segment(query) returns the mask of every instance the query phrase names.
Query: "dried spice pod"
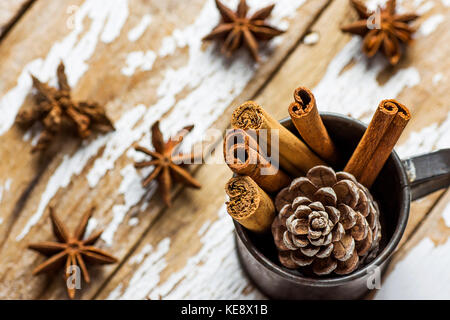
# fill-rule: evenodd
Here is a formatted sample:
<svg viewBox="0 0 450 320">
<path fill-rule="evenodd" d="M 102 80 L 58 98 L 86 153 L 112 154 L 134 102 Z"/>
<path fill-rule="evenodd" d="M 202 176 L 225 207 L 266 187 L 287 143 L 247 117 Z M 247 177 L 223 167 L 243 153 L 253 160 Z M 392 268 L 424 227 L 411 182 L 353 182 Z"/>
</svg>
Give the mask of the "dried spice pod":
<svg viewBox="0 0 450 320">
<path fill-rule="evenodd" d="M 264 22 L 270 15 L 275 5 L 268 6 L 257 11 L 248 18 L 247 15 L 249 8 L 245 0 L 240 0 L 236 13 L 223 4 L 219 0 L 215 0 L 216 4 L 221 16 L 221 21 L 211 32 L 202 39 L 205 40 L 223 39 L 222 52 L 227 56 L 231 56 L 244 43 L 250 52 L 255 61 L 259 61 L 259 57 L 258 52 L 259 48 L 258 41 L 267 41 L 283 33 L 284 32 Z"/>
<path fill-rule="evenodd" d="M 142 168 L 154 166 L 154 170 L 143 180 L 142 184 L 145 188 L 156 178 L 159 184 L 159 189 L 165 204 L 169 207 L 172 205 L 172 200 L 171 191 L 174 179 L 186 186 L 199 189 L 201 185 L 183 166 L 187 164 L 193 164 L 202 155 L 197 155 L 193 153 L 185 154 L 175 154 L 177 146 L 182 142 L 184 138 L 194 127 L 193 125 L 185 127 L 172 137 L 165 143 L 162 133 L 159 127 L 159 120 L 151 126 L 151 141 L 155 150 L 153 151 L 142 146 L 136 145 L 135 150 L 143 153 L 152 157 L 153 159 L 134 163 L 135 168 Z"/>
<path fill-rule="evenodd" d="M 276 192 L 285 187 L 289 184 L 291 180 L 288 175 L 278 168 L 278 165 L 270 162 L 258 152 L 258 146 L 255 140 L 250 136 L 246 134 L 244 130 L 237 129 L 229 131 L 224 140 L 224 155 L 225 161 L 231 170 L 237 174 L 250 176 L 264 191 L 271 193 Z M 233 143 L 235 142 L 232 140 L 239 141 L 238 143 Z"/>
<path fill-rule="evenodd" d="M 72 99 L 70 89 L 65 72 L 64 64 L 61 62 L 57 68 L 58 88 L 51 87 L 32 76 L 33 86 L 37 93 L 34 95 L 36 106 L 30 109 L 24 109 L 19 112 L 16 118 L 16 123 L 20 126 L 26 129 L 30 127 L 37 122 L 41 122 L 44 128 L 38 140 L 37 144 L 33 147 L 32 152 L 45 150 L 56 136 L 65 128 L 75 129 L 79 137 L 83 139 L 87 138 L 91 135 L 93 130 L 101 132 L 108 132 L 114 130 L 114 126 L 107 116 L 104 107 L 94 102 L 76 102 Z"/>
<path fill-rule="evenodd" d="M 340 27 L 342 31 L 361 36 L 364 38 L 363 45 L 363 52 L 369 57 L 373 57 L 380 49 L 392 65 L 396 65 L 399 61 L 402 55 L 400 44 L 403 43 L 408 44 L 412 39 L 412 35 L 415 30 L 408 24 L 420 17 L 413 13 L 408 13 L 396 14 L 396 0 L 388 0 L 384 8 L 378 7 L 377 11 L 369 11 L 365 5 L 360 0 L 350 0 L 351 4 L 357 12 L 359 16 L 359 20 L 346 26 Z"/>
<path fill-rule="evenodd" d="M 370 188 L 381 170 L 410 119 L 411 115 L 408 109 L 403 105 L 395 100 L 390 99 L 381 101 L 368 127 L 351 157 L 344 169 L 344 171 L 348 172 L 354 175 L 356 179 L 366 187 Z"/>
<path fill-rule="evenodd" d="M 291 118 L 300 135 L 311 149 L 315 152 L 323 159 L 332 163 L 336 163 L 338 158 L 338 151 L 328 133 L 319 114 L 315 98 L 311 91 L 305 87 L 299 87 L 294 92 L 294 98 L 295 102 L 291 103 L 288 109 Z"/>
<path fill-rule="evenodd" d="M 66 283 L 69 277 L 80 278 L 82 274 L 85 283 L 90 283 L 90 277 L 85 262 L 92 264 L 112 264 L 117 262 L 117 259 L 108 253 L 100 249 L 93 246 L 100 237 L 103 231 L 95 232 L 84 240 L 84 235 L 86 231 L 89 220 L 95 208 L 90 208 L 83 216 L 78 226 L 73 234 L 70 234 L 65 226 L 56 215 L 52 207 L 50 207 L 50 216 L 54 234 L 59 242 L 48 241 L 28 244 L 28 248 L 49 257 L 48 259 L 33 270 L 33 275 L 51 272 L 65 265 L 64 276 Z M 75 286 L 69 287 L 68 285 L 67 289 L 68 295 L 72 300 L 75 296 L 76 290 Z M 81 270 L 81 275 L 77 274 Z"/>
<path fill-rule="evenodd" d="M 272 200 L 249 176 L 239 176 L 230 179 L 225 186 L 225 190 L 230 199 L 226 203 L 228 212 L 231 217 L 246 228 L 252 231 L 261 233 L 269 229 L 275 216 L 275 208 Z"/>
<path fill-rule="evenodd" d="M 321 276 L 333 273 L 340 274 L 348 274 L 356 270 L 358 266 L 373 259 L 377 253 L 381 236 L 381 228 L 379 220 L 379 208 L 367 188 L 360 184 L 351 174 L 344 172 L 335 173 L 333 169 L 325 166 L 316 166 L 308 171 L 307 176 L 294 179 L 289 187 L 282 190 L 276 197 L 275 204 L 278 213 L 272 225 L 272 232 L 275 244 L 279 252 L 280 263 L 287 268 L 296 269 L 308 268 L 317 275 Z"/>
</svg>

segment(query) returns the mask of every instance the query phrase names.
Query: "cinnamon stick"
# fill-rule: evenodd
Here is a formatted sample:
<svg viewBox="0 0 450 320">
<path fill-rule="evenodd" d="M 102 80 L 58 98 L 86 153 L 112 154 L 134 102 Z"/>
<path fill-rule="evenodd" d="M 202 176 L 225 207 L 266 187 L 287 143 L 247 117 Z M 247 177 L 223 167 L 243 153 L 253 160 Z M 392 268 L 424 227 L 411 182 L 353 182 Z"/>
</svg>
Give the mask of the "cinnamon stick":
<svg viewBox="0 0 450 320">
<path fill-rule="evenodd" d="M 294 98 L 295 102 L 291 103 L 288 110 L 293 123 L 304 140 L 311 149 L 323 159 L 336 164 L 338 157 L 338 152 L 327 131 L 319 114 L 315 98 L 311 91 L 305 87 L 298 87 L 294 93 Z"/>
<path fill-rule="evenodd" d="M 257 134 L 255 130 L 232 129 L 228 129 L 226 133 L 224 140 L 223 149 L 225 157 L 225 160 L 228 160 L 227 156 L 232 156 L 227 154 L 227 150 L 229 150 L 233 145 L 238 144 L 245 144 L 256 151 L 260 152 L 261 148 L 257 141 Z"/>
<path fill-rule="evenodd" d="M 394 99 L 381 101 L 367 129 L 344 170 L 354 175 L 358 181 L 367 187 L 370 188 L 387 160 L 405 127 L 411 118 L 410 112 L 406 107 L 395 100 Z"/>
<path fill-rule="evenodd" d="M 409 110 L 403 105 L 397 102 L 398 111 L 385 133 L 372 157 L 367 166 L 367 170 L 363 171 L 359 182 L 369 187 L 371 187 L 384 165 L 395 146 L 411 117 Z"/>
<path fill-rule="evenodd" d="M 317 165 L 325 165 L 325 163 L 316 155 L 299 139 L 291 132 L 268 114 L 263 108 L 253 101 L 248 101 L 238 107 L 233 113 L 231 123 L 234 128 L 245 129 L 255 129 L 260 139 L 260 145 L 263 141 L 264 134 L 267 133 L 265 141 L 272 156 L 277 153 L 279 157 L 279 162 L 282 168 L 293 176 L 299 176 L 306 172 L 311 168 Z M 274 142 L 278 137 L 278 146 L 273 145 L 272 137 L 275 137 Z M 266 133 L 261 131 L 266 129 Z"/>
<path fill-rule="evenodd" d="M 246 228 L 252 231 L 261 233 L 269 230 L 272 222 L 275 217 L 275 208 L 272 200 L 249 176 L 239 176 L 230 179 L 225 186 L 225 190 L 230 199 L 226 202 L 228 214 L 236 221 Z"/>
<path fill-rule="evenodd" d="M 238 129 L 228 131 L 224 141 L 224 156 L 227 164 L 234 173 L 241 175 L 249 175 L 264 191 L 271 193 L 276 192 L 285 187 L 289 184 L 291 180 L 288 175 L 278 168 L 278 166 L 271 163 L 258 152 L 258 146 L 255 140 L 250 136 L 246 134 L 244 130 Z M 234 143 L 234 141 L 238 141 L 238 143 Z"/>
</svg>

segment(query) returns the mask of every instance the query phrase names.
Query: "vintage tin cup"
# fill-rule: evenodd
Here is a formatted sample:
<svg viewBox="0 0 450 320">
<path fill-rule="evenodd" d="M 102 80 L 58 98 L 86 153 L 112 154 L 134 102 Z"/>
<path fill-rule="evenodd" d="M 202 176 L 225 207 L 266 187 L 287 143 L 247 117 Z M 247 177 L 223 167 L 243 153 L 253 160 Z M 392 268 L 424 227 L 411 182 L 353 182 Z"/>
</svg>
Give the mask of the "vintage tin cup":
<svg viewBox="0 0 450 320">
<path fill-rule="evenodd" d="M 378 256 L 371 262 L 353 273 L 344 276 L 314 277 L 306 276 L 295 270 L 290 270 L 284 267 L 278 262 L 276 249 L 271 234 L 259 235 L 250 232 L 234 221 L 238 254 L 240 262 L 247 275 L 264 294 L 273 299 L 355 299 L 362 298 L 374 285 L 387 266 L 389 260 L 402 238 L 409 217 L 410 202 L 434 191 L 450 185 L 450 149 L 445 149 L 402 161 L 394 151 L 392 153 L 371 189 L 372 193 L 380 205 L 383 235 Z M 320 114 L 331 137 L 342 153 L 342 158 L 348 160 L 361 138 L 366 128 L 364 124 L 356 120 L 342 115 L 327 113 Z M 289 118 L 279 121 L 287 128 L 298 136 L 297 131 Z"/>
</svg>

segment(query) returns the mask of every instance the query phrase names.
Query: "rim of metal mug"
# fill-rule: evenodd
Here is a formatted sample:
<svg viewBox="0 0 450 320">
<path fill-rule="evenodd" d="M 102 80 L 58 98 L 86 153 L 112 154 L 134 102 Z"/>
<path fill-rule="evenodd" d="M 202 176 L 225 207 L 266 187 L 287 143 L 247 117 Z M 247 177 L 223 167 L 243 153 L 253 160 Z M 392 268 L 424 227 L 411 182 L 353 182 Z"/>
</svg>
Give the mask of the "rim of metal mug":
<svg viewBox="0 0 450 320">
<path fill-rule="evenodd" d="M 300 281 L 311 286 L 322 287 L 322 286 L 339 285 L 349 281 L 357 279 L 367 275 L 368 271 L 374 267 L 382 265 L 391 255 L 398 245 L 404 233 L 406 226 L 410 208 L 410 197 L 411 195 L 406 173 L 402 162 L 396 152 L 392 151 L 391 156 L 394 160 L 394 164 L 400 180 L 401 193 L 399 201 L 401 201 L 401 209 L 404 213 L 401 212 L 395 229 L 392 237 L 383 250 L 377 256 L 374 260 L 355 272 L 348 275 L 341 276 L 334 278 L 320 279 L 310 278 L 292 274 L 276 264 L 262 254 L 252 243 L 249 238 L 247 233 L 240 224 L 233 220 L 237 234 L 240 239 L 250 254 L 260 263 L 272 272 L 276 273 L 290 281 L 296 282 Z M 364 128 L 368 127 L 360 121 L 337 113 L 321 112 L 321 116 L 325 118 L 338 118 L 341 120 L 350 121 Z M 286 118 L 279 121 L 282 124 L 290 121 L 290 118 Z"/>
</svg>

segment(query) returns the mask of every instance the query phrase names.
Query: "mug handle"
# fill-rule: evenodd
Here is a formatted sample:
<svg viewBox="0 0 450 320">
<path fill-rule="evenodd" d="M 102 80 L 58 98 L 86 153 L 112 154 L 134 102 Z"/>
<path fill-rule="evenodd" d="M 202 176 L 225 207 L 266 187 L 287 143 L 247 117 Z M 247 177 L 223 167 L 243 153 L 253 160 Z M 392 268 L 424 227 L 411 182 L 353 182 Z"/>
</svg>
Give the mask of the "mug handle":
<svg viewBox="0 0 450 320">
<path fill-rule="evenodd" d="M 434 152 L 413 157 L 402 161 L 406 171 L 411 191 L 411 201 L 416 200 L 440 189 L 445 188 L 450 186 L 450 149 L 443 149 Z"/>
</svg>

